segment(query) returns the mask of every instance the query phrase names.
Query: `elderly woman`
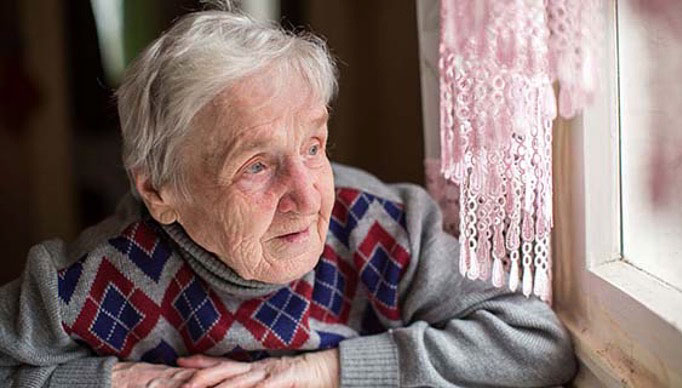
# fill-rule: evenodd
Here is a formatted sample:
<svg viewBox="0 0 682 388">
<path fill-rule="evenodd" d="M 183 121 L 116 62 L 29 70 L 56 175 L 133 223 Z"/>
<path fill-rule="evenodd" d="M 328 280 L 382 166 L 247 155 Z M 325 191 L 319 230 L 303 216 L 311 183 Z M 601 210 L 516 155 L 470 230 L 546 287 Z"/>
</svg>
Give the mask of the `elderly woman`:
<svg viewBox="0 0 682 388">
<path fill-rule="evenodd" d="M 123 200 L 114 216 L 87 230 L 70 246 L 58 241 L 47 241 L 31 249 L 23 277 L 3 288 L 0 298 L 0 379 L 13 386 L 244 386 L 536 386 L 561 384 L 573 375 L 575 366 L 568 335 L 545 303 L 462 278 L 457 271 L 458 243 L 442 231 L 440 212 L 424 191 L 413 185 L 386 185 L 363 171 L 331 164 L 326 155 L 328 106 L 336 88 L 335 68 L 323 41 L 310 35 L 299 36 L 237 14 L 215 10 L 189 14 L 150 45 L 130 67 L 117 94 L 124 144 L 124 162 L 133 182 L 134 194 Z"/>
</svg>

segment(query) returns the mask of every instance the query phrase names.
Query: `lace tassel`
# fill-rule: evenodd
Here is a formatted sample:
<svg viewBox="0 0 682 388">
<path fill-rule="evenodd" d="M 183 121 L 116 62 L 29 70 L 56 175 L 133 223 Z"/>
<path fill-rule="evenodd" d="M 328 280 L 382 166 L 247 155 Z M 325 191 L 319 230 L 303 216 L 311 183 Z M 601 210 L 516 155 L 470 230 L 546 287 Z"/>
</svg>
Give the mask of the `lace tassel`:
<svg viewBox="0 0 682 388">
<path fill-rule="evenodd" d="M 519 281 L 519 275 L 518 262 L 516 261 L 512 261 L 511 265 L 509 281 L 509 287 L 510 291 L 514 292 L 517 290 Z"/>
<path fill-rule="evenodd" d="M 470 267 L 468 273 L 468 277 L 473 280 L 474 280 L 478 279 L 479 275 L 479 265 L 475 250 L 474 249 L 470 249 L 470 258 L 469 263 Z"/>
<path fill-rule="evenodd" d="M 459 269 L 460 273 L 463 277 L 466 276 L 468 268 L 468 248 L 464 242 L 460 243 L 460 252 Z M 461 241 L 465 241 L 463 236 Z"/>
<path fill-rule="evenodd" d="M 503 268 L 501 259 L 495 258 L 493 263 L 492 276 L 492 284 L 496 287 L 501 287 L 503 283 Z"/>
<path fill-rule="evenodd" d="M 546 271 L 542 270 L 542 268 L 536 268 L 535 274 L 533 294 L 539 297 L 544 300 L 547 298 L 547 290 L 548 282 L 547 275 Z"/>
<path fill-rule="evenodd" d="M 532 278 L 531 271 L 529 266 L 524 265 L 522 284 L 522 291 L 525 296 L 530 296 L 532 291 Z"/>
</svg>

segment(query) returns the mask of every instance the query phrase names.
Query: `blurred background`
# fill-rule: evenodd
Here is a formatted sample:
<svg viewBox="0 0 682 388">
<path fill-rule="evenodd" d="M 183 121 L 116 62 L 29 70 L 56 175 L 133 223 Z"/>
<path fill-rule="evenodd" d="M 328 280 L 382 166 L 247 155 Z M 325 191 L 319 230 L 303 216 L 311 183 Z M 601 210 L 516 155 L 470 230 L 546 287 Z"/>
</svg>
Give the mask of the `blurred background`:
<svg viewBox="0 0 682 388">
<path fill-rule="evenodd" d="M 112 212 L 118 200 L 129 188 L 120 158 L 120 141 L 116 104 L 113 95 L 126 64 L 180 15 L 202 8 L 198 0 L 3 0 L 0 4 L 0 211 L 0 246 L 4 247 L 0 285 L 18 276 L 31 245 L 48 238 L 73 239 L 84 227 L 94 224 Z M 423 184 L 423 141 L 419 82 L 419 59 L 415 2 L 386 0 L 363 1 L 359 0 L 243 0 L 243 9 L 256 17 L 278 20 L 287 28 L 311 30 L 325 37 L 338 62 L 340 73 L 340 94 L 333 104 L 330 125 L 330 152 L 332 160 L 364 168 L 387 181 L 407 181 Z"/>
</svg>

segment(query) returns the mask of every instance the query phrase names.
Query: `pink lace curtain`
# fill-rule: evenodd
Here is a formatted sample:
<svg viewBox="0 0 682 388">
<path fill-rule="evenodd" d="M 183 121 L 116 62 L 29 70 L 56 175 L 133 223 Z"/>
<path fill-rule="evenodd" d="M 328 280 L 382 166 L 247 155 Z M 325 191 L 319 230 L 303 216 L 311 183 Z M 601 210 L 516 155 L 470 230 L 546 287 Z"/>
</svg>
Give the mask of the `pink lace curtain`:
<svg viewBox="0 0 682 388">
<path fill-rule="evenodd" d="M 552 84 L 557 79 L 560 83 L 558 111 L 565 117 L 571 117 L 591 100 L 597 83 L 594 64 L 596 55 L 599 7 L 599 0 L 541 2 L 485 0 L 472 1 L 443 0 L 441 4 L 440 81 L 441 175 L 459 188 L 459 220 L 458 231 L 461 245 L 460 272 L 472 279 L 490 279 L 499 288 L 505 281 L 511 290 L 521 289 L 525 295 L 534 294 L 549 301 L 551 293 L 550 231 L 552 226 L 552 123 L 557 114 L 557 104 Z"/>
<path fill-rule="evenodd" d="M 425 163 L 428 189 L 444 210 L 444 228 L 458 237 L 461 245 L 460 272 L 471 279 L 491 280 L 496 287 L 507 286 L 512 290 L 520 289 L 527 296 L 533 294 L 546 301 L 551 301 L 551 267 L 550 232 L 553 225 L 552 210 L 552 123 L 558 114 L 566 118 L 573 117 L 591 102 L 599 86 L 598 62 L 603 28 L 602 0 L 553 0 L 549 1 L 497 0 L 441 0 L 439 8 L 440 29 L 438 53 L 440 158 L 436 158 L 428 148 Z M 643 10 L 663 17 L 675 0 L 636 1 Z M 429 32 L 424 23 L 431 15 L 424 3 L 419 5 L 423 58 Z M 428 54 L 422 66 L 422 82 L 428 82 Z"/>
</svg>

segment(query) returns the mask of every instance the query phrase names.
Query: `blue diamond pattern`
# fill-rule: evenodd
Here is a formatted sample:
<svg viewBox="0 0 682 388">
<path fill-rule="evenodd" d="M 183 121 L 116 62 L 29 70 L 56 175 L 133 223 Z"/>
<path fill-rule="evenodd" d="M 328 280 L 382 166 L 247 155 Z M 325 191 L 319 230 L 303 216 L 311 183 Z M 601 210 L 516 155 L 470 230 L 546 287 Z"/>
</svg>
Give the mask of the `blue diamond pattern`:
<svg viewBox="0 0 682 388">
<path fill-rule="evenodd" d="M 219 314 L 204 289 L 195 277 L 188 285 L 177 297 L 173 304 L 183 319 L 189 332 L 192 341 L 196 343 L 213 325 L 219 318 Z"/>
<path fill-rule="evenodd" d="M 85 256 L 70 266 L 58 272 L 58 295 L 65 303 L 69 303 L 77 285 L 83 270 L 83 262 L 86 256 Z"/>
<path fill-rule="evenodd" d="M 283 309 L 287 302 L 287 301 L 292 293 L 288 288 L 284 288 L 275 294 L 267 300 L 267 303 L 278 308 L 279 309 Z"/>
<path fill-rule="evenodd" d="M 386 211 L 393 219 L 399 223 L 404 226 L 404 214 L 403 210 L 393 203 L 393 202 L 385 200 L 381 200 L 383 206 Z"/>
<path fill-rule="evenodd" d="M 401 268 L 392 260 L 388 260 L 385 266 L 382 271 L 384 279 L 391 284 L 396 285 L 399 283 L 400 279 Z"/>
<path fill-rule="evenodd" d="M 337 271 L 336 276 L 337 283 L 337 287 L 336 287 L 339 292 L 342 290 L 345 290 L 345 279 L 341 272 L 339 271 Z"/>
<path fill-rule="evenodd" d="M 277 317 L 278 312 L 267 304 L 263 304 L 256 315 L 256 318 L 261 322 L 267 325 L 267 326 L 271 326 L 274 321 Z"/>
<path fill-rule="evenodd" d="M 297 326 L 297 322 L 293 320 L 284 314 L 280 314 L 272 328 L 278 335 L 283 340 L 287 343 L 289 343 L 295 332 Z"/>
<path fill-rule="evenodd" d="M 122 349 L 129 332 L 141 321 L 142 317 L 119 291 L 115 286 L 108 285 L 103 301 L 100 305 L 91 330 L 99 339 L 105 342 L 118 351 Z"/>
<path fill-rule="evenodd" d="M 302 298 L 296 294 L 292 294 L 288 304 L 285 311 L 294 318 L 298 321 L 301 317 L 307 306 L 307 302 Z"/>
<path fill-rule="evenodd" d="M 117 316 L 122 307 L 126 301 L 125 297 L 113 286 L 109 286 L 107 290 L 101 307 L 111 314 Z"/>
<path fill-rule="evenodd" d="M 357 222 L 353 216 L 348 215 L 346 224 L 344 225 L 340 223 L 332 217 L 330 220 L 329 228 L 333 235 L 343 244 L 348 247 L 350 234 L 357 224 Z"/>
<path fill-rule="evenodd" d="M 130 304 L 126 303 L 123 307 L 119 318 L 121 322 L 127 326 L 127 327 L 132 328 L 138 323 L 140 319 L 140 315 L 136 311 Z"/>
<path fill-rule="evenodd" d="M 333 293 L 333 289 L 329 286 L 321 282 L 316 282 L 315 287 L 313 293 L 313 300 L 319 304 L 323 306 L 329 306 L 330 302 L 331 302 Z"/>
<path fill-rule="evenodd" d="M 313 291 L 313 300 L 320 305 L 325 307 L 331 311 L 336 315 L 340 315 L 343 305 L 343 293 L 345 289 L 345 279 L 341 272 L 332 264 L 323 259 L 321 259 L 316 268 L 316 278 L 315 287 Z"/>
<path fill-rule="evenodd" d="M 337 271 L 336 266 L 328 262 L 327 260 L 321 259 L 316 268 L 316 278 L 315 276 L 316 281 L 321 281 L 327 284 L 334 285 L 335 276 Z"/>
<path fill-rule="evenodd" d="M 340 314 L 343 307 L 343 298 L 339 293 L 335 293 L 333 299 L 331 306 L 329 306 L 330 310 L 336 315 L 338 316 Z"/>
<path fill-rule="evenodd" d="M 362 272 L 361 277 L 362 281 L 368 288 L 371 293 L 375 293 L 378 285 L 381 280 L 380 276 L 376 270 L 372 266 L 368 265 Z"/>
<path fill-rule="evenodd" d="M 400 267 L 391 259 L 386 251 L 378 245 L 368 263 L 363 270 L 361 274 L 361 279 L 371 293 L 377 296 L 379 300 L 388 306 L 394 306 L 397 304 L 396 295 L 396 288 L 400 278 Z"/>
<path fill-rule="evenodd" d="M 373 201 L 374 197 L 368 194 L 363 193 L 356 199 L 354 203 L 350 209 L 350 212 L 354 215 L 356 219 L 362 218 L 369 207 L 369 204 Z"/>
<path fill-rule="evenodd" d="M 283 288 L 263 303 L 255 315 L 256 319 L 273 330 L 285 343 L 290 343 L 296 331 L 296 329 L 307 307 L 308 303 L 303 299 L 288 288 Z"/>
<path fill-rule="evenodd" d="M 376 295 L 385 305 L 390 306 L 396 306 L 396 291 L 395 287 L 392 287 L 387 284 L 382 282 Z"/>
</svg>

